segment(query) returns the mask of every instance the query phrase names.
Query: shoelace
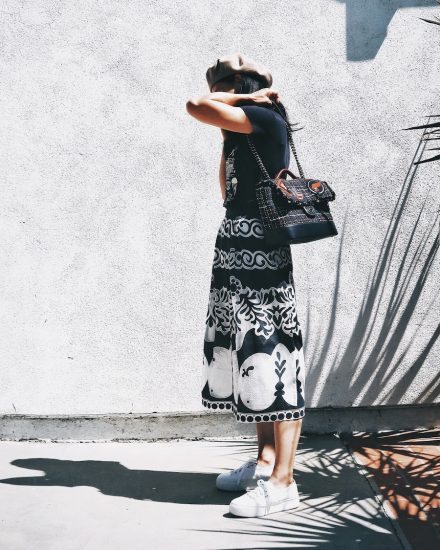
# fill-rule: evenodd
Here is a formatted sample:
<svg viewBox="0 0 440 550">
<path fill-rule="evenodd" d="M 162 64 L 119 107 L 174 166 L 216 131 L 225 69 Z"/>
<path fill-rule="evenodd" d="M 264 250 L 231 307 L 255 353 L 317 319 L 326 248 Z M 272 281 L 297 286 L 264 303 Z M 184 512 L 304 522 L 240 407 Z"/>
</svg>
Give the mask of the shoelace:
<svg viewBox="0 0 440 550">
<path fill-rule="evenodd" d="M 265 480 L 259 479 L 257 482 L 257 487 L 247 493 L 251 498 L 256 499 L 260 496 L 263 495 L 265 499 L 265 514 L 268 514 L 270 509 L 271 503 L 268 489 L 267 488 Z"/>
</svg>

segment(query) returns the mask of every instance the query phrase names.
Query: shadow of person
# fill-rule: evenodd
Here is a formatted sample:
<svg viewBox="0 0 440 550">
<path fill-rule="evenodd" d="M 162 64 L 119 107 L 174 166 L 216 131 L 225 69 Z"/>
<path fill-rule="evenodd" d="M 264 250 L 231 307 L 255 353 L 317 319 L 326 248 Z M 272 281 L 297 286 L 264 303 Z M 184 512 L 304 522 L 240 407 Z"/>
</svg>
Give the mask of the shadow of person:
<svg viewBox="0 0 440 550">
<path fill-rule="evenodd" d="M 0 483 L 13 485 L 46 487 L 53 486 L 72 487 L 85 486 L 96 487 L 103 495 L 118 496 L 140 500 L 150 500 L 160 502 L 170 502 L 186 504 L 228 504 L 231 498 L 230 494 L 218 491 L 215 485 L 216 474 L 203 473 L 148 470 L 132 470 L 118 462 L 93 460 L 76 461 L 47 458 L 28 458 L 11 461 L 12 465 L 22 468 L 43 471 L 43 475 L 28 476 L 2 479 Z"/>
</svg>

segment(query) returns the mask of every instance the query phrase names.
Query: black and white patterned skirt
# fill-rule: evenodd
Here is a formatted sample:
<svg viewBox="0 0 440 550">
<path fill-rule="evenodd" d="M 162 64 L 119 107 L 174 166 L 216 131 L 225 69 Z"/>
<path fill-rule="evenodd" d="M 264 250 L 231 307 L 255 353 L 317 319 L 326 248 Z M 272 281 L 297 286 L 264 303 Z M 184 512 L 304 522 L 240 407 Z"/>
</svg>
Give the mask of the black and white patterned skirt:
<svg viewBox="0 0 440 550">
<path fill-rule="evenodd" d="M 220 226 L 216 238 L 204 338 L 201 392 L 203 406 L 213 411 L 231 410 L 238 422 L 262 422 L 301 419 L 305 414 L 305 371 L 302 333 L 297 314 L 290 245 L 273 248 L 265 243 L 261 219 L 254 214 L 234 214 L 227 210 Z"/>
</svg>

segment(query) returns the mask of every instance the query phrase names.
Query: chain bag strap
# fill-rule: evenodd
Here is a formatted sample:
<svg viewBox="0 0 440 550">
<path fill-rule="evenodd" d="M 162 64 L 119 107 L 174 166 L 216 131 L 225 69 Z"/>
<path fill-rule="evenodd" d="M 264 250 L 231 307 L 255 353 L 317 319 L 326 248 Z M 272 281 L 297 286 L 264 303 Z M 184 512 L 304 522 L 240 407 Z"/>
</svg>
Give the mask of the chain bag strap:
<svg viewBox="0 0 440 550">
<path fill-rule="evenodd" d="M 266 240 L 274 245 L 294 244 L 312 241 L 337 235 L 338 233 L 329 208 L 329 202 L 335 199 L 335 193 L 327 181 L 319 179 L 305 178 L 293 141 L 290 125 L 284 117 L 279 108 L 273 103 L 278 110 L 287 127 L 289 145 L 293 153 L 299 172 L 299 177 L 292 173 L 287 167 L 280 170 L 271 178 L 248 133 L 247 137 L 248 144 L 263 176 L 257 184 L 256 189 L 256 195 L 258 206 L 263 224 Z M 283 175 L 292 177 L 283 179 Z"/>
</svg>

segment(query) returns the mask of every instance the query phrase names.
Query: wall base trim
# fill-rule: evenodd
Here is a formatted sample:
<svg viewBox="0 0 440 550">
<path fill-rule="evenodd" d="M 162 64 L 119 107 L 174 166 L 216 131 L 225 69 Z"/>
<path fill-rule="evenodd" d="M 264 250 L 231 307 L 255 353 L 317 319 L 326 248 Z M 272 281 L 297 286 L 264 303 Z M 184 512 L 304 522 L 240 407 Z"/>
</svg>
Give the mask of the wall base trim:
<svg viewBox="0 0 440 550">
<path fill-rule="evenodd" d="M 8 414 L 0 415 L 0 440 L 89 441 L 111 441 L 173 439 L 190 439 L 208 437 L 218 437 L 255 435 L 256 431 L 255 423 L 246 424 L 237 422 L 230 412 L 197 412 L 188 412 L 129 414 L 43 415 L 30 415 Z M 307 408 L 302 427 L 304 433 L 318 434 L 363 431 L 372 432 L 392 430 L 405 430 L 428 429 L 440 427 L 440 403 L 430 405 L 409 405 L 366 407 L 337 407 Z"/>
</svg>

